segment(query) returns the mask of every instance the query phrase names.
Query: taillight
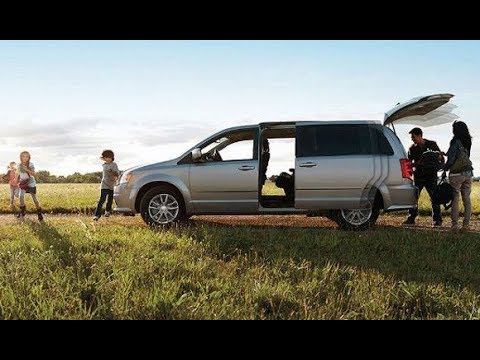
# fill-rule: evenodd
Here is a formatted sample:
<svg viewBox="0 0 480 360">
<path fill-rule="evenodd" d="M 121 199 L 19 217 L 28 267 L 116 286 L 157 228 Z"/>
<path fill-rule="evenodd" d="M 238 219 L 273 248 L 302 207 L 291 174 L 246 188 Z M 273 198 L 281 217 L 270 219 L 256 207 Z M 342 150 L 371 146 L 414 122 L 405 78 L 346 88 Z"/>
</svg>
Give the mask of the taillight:
<svg viewBox="0 0 480 360">
<path fill-rule="evenodd" d="M 413 167 L 412 162 L 408 159 L 402 159 L 400 160 L 402 175 L 402 177 L 411 180 L 413 176 Z"/>
</svg>

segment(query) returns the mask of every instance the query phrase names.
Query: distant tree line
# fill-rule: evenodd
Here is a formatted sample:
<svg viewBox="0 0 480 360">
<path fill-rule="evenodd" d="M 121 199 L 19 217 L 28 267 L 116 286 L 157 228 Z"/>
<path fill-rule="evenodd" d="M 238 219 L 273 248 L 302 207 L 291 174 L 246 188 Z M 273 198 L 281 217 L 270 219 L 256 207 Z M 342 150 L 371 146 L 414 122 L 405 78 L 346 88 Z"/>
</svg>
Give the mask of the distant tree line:
<svg viewBox="0 0 480 360">
<path fill-rule="evenodd" d="M 42 170 L 43 171 L 37 171 L 35 178 L 38 183 L 100 183 L 102 178 L 102 172 L 95 172 L 91 173 L 81 174 L 77 172 L 71 175 L 65 176 L 58 176 L 50 174 L 50 172 Z"/>
</svg>

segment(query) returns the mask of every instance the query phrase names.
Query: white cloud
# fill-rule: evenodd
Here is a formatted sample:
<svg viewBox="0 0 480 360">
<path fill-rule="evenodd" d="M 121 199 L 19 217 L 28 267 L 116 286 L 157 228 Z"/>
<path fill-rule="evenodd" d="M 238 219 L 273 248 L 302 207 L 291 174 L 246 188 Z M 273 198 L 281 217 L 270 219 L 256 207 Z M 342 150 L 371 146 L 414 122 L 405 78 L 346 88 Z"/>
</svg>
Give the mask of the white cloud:
<svg viewBox="0 0 480 360">
<path fill-rule="evenodd" d="M 0 138 L 0 160 L 6 164 L 12 161 L 18 161 L 19 153 L 24 150 L 31 151 L 33 161 L 38 169 L 47 170 L 56 175 L 67 175 L 77 171 L 83 173 L 99 170 L 101 163 L 99 159 L 100 154 L 103 149 L 112 149 L 116 154 L 117 161 L 122 169 L 141 164 L 168 160 L 180 155 L 195 144 L 216 131 L 214 125 L 205 123 L 201 125 L 188 123 L 181 124 L 170 121 L 140 121 L 116 120 L 96 118 L 87 118 L 58 122 L 45 122 L 37 120 L 20 121 L 20 122 L 7 121 L 2 124 L 4 129 Z"/>
</svg>

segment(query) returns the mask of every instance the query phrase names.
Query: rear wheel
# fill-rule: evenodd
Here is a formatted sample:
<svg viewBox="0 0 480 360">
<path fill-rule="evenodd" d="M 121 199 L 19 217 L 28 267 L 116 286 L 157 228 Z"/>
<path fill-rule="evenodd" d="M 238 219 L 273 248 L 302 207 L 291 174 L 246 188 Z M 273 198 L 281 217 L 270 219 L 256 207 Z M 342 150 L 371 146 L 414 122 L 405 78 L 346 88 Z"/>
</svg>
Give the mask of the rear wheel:
<svg viewBox="0 0 480 360">
<path fill-rule="evenodd" d="M 166 227 L 179 222 L 185 219 L 185 210 L 183 198 L 181 194 L 177 190 L 167 186 L 158 186 L 148 191 L 142 198 L 140 206 L 142 219 L 151 227 Z"/>
<path fill-rule="evenodd" d="M 379 201 L 375 201 L 372 205 L 371 202 L 369 205 L 363 208 L 357 209 L 346 209 L 338 210 L 334 211 L 334 219 L 337 223 L 341 229 L 348 230 L 365 230 L 375 225 L 375 224 L 380 214 L 381 205 L 380 207 Z"/>
</svg>

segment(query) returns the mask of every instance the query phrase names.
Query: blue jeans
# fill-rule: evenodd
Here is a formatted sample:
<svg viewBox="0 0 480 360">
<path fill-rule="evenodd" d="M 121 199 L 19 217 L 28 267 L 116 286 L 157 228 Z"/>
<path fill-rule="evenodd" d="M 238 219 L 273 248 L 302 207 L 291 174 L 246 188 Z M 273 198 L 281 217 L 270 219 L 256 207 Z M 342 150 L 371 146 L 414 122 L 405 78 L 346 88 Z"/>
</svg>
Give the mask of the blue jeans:
<svg viewBox="0 0 480 360">
<path fill-rule="evenodd" d="M 432 200 L 434 196 L 436 184 L 436 180 L 431 181 L 416 181 L 415 184 L 418 188 L 418 192 L 419 196 L 424 188 L 426 189 L 429 195 L 432 202 L 433 218 L 433 222 L 442 222 L 441 208 L 439 204 L 434 204 Z M 414 221 L 418 215 L 418 207 L 409 210 L 408 220 Z"/>
<path fill-rule="evenodd" d="M 107 202 L 106 209 L 107 213 L 112 211 L 113 197 L 114 191 L 109 189 L 101 189 L 101 195 L 99 200 L 97 206 L 95 213 L 95 216 L 100 217 L 104 203 Z"/>
</svg>

